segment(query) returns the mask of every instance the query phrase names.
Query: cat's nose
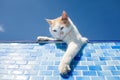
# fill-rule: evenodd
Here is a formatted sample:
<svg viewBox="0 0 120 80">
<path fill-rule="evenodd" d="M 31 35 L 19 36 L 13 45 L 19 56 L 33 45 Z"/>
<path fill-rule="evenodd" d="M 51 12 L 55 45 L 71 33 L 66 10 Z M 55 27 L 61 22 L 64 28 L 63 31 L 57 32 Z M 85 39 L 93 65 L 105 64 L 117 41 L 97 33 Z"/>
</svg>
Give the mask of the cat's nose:
<svg viewBox="0 0 120 80">
<path fill-rule="evenodd" d="M 60 32 L 60 35 L 63 35 L 64 33 L 65 32 Z"/>
</svg>

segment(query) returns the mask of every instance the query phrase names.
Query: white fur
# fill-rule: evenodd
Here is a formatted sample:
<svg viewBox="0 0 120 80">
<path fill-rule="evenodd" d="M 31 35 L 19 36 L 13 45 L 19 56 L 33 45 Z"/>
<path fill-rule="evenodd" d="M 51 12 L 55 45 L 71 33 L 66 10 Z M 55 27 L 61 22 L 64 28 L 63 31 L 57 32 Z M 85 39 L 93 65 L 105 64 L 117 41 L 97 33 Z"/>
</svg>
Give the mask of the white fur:
<svg viewBox="0 0 120 80">
<path fill-rule="evenodd" d="M 83 45 L 83 44 L 87 43 L 87 38 L 82 37 L 81 35 L 74 24 L 73 23 L 69 17 L 68 19 L 71 25 L 68 27 L 64 27 L 64 29 L 62 30 L 60 30 L 60 27 L 63 26 L 58 23 L 57 22 L 54 28 L 49 27 L 51 28 L 49 28 L 50 32 L 54 38 L 63 40 L 65 42 L 68 44 L 68 47 L 59 65 L 59 69 L 58 67 L 60 73 L 63 74 L 67 74 L 71 69 L 70 68 L 70 64 L 73 59 L 77 54 L 79 50 L 80 50 Z M 58 31 L 57 32 L 53 32 L 54 29 Z M 61 35 L 60 33 L 62 32 L 65 33 Z M 52 40 L 51 37 L 50 40 Z"/>
</svg>

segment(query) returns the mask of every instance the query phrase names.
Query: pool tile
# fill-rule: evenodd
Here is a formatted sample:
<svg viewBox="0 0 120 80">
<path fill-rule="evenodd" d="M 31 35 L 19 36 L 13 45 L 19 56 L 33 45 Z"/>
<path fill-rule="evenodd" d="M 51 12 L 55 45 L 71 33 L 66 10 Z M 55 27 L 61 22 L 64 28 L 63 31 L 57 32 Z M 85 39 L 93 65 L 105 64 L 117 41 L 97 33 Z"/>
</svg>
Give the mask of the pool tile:
<svg viewBox="0 0 120 80">
<path fill-rule="evenodd" d="M 28 79 L 31 80 L 44 80 L 44 77 L 34 76 L 32 76 Z"/>
<path fill-rule="evenodd" d="M 120 71 L 111 71 L 112 75 L 120 75 Z"/>
<path fill-rule="evenodd" d="M 120 46 L 112 46 L 112 49 L 120 49 Z"/>
<path fill-rule="evenodd" d="M 105 70 L 107 71 L 97 71 L 98 76 L 112 76 L 112 74 L 110 70 Z"/>
<path fill-rule="evenodd" d="M 24 80 L 120 80 L 120 42 L 96 42 L 98 43 L 92 42 L 94 43 L 89 43 L 84 47 L 82 51 L 78 53 L 78 54 L 71 63 L 72 73 L 68 79 L 61 77 L 59 72 L 58 70 L 58 66 L 67 48 L 67 45 L 64 43 L 49 43 L 45 44 L 33 43 L 0 43 L 0 80 L 19 80 L 17 79 Z"/>
<path fill-rule="evenodd" d="M 90 77 L 76 77 L 76 80 L 90 80 Z"/>
<path fill-rule="evenodd" d="M 83 76 L 97 76 L 96 71 L 83 71 Z"/>
<path fill-rule="evenodd" d="M 104 61 L 94 61 L 94 64 L 97 65 L 102 65 L 100 66 L 105 65 L 106 65 L 106 62 Z"/>
<path fill-rule="evenodd" d="M 114 66 L 102 66 L 102 70 L 116 70 Z"/>
<path fill-rule="evenodd" d="M 98 71 L 102 70 L 101 67 L 102 66 L 89 66 L 89 70 L 94 70 Z"/>
<path fill-rule="evenodd" d="M 98 76 L 100 77 L 91 77 L 91 80 L 105 80 L 105 77 L 104 77 Z"/>
<path fill-rule="evenodd" d="M 116 66 L 117 70 L 120 70 L 120 66 Z"/>
<path fill-rule="evenodd" d="M 88 70 L 88 66 L 77 66 L 76 65 L 75 70 Z"/>
<path fill-rule="evenodd" d="M 106 80 L 120 80 L 120 77 L 118 76 L 113 76 L 109 77 L 106 77 Z"/>
</svg>

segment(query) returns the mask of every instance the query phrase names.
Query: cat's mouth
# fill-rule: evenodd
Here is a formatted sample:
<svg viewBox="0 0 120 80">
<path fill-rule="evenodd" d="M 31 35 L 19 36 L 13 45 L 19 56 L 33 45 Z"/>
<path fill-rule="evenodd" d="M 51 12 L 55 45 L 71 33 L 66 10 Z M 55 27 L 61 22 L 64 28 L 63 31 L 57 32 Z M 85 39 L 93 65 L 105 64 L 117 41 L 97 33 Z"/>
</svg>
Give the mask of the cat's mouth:
<svg viewBox="0 0 120 80">
<path fill-rule="evenodd" d="M 65 32 L 60 32 L 60 35 L 63 35 L 64 33 Z"/>
<path fill-rule="evenodd" d="M 63 39 L 64 35 L 64 32 L 63 31 L 59 32 L 58 36 L 59 34 L 59 39 Z"/>
</svg>

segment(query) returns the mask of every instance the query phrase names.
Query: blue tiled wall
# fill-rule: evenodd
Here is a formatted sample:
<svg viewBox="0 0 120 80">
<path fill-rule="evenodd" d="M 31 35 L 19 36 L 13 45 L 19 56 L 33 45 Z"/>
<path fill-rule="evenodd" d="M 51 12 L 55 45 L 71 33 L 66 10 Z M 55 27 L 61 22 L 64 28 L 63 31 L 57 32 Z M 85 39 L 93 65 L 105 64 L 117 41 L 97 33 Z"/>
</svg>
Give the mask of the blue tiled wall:
<svg viewBox="0 0 120 80">
<path fill-rule="evenodd" d="M 62 78 L 59 74 L 58 70 L 58 66 L 63 55 L 64 54 L 67 47 L 66 44 L 62 43 L 50 43 L 46 44 L 40 43 L 42 44 L 34 43 L 0 43 L 0 80 L 120 80 L 120 42 L 96 42 L 98 43 L 92 42 L 94 43 L 88 43 L 78 54 L 74 59 L 71 64 L 71 68 L 73 69 L 72 73 L 73 74 L 68 77 L 70 78 Z"/>
</svg>

